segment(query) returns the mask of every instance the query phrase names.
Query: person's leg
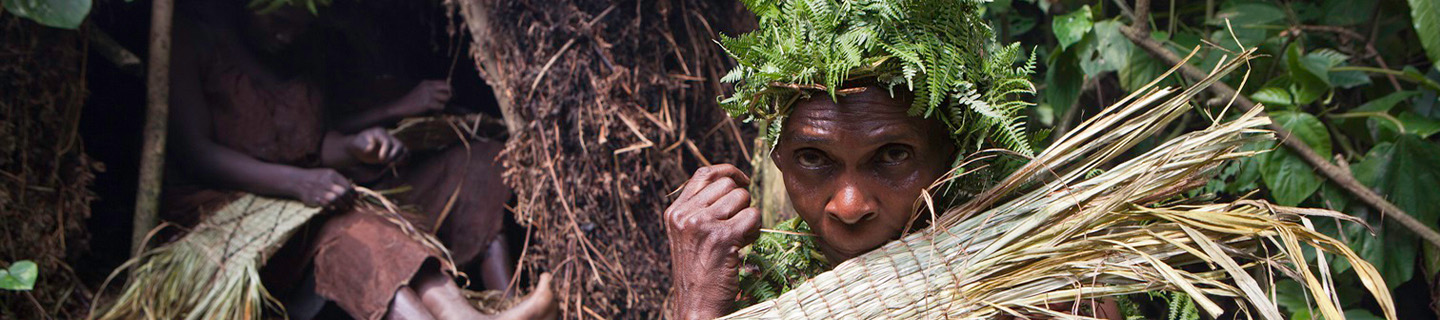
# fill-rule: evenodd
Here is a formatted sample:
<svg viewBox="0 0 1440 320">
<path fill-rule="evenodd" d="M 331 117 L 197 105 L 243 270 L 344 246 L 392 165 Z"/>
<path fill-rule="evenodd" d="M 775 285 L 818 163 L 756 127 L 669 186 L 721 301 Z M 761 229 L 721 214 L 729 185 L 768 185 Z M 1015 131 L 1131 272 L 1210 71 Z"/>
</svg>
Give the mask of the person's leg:
<svg viewBox="0 0 1440 320">
<path fill-rule="evenodd" d="M 469 319 L 488 318 L 473 307 L 456 284 L 445 274 L 432 267 L 427 267 L 421 271 L 411 283 L 414 287 L 425 305 L 439 320 L 456 319 Z"/>
<path fill-rule="evenodd" d="M 417 293 L 408 286 L 403 286 L 397 290 L 385 317 L 386 320 L 434 320 L 435 318 L 430 312 L 427 307 Z"/>
<path fill-rule="evenodd" d="M 481 314 L 466 298 L 458 286 L 447 276 L 435 269 L 427 268 L 411 283 L 421 299 L 431 312 L 438 320 L 461 319 L 553 319 L 557 312 L 557 306 L 554 295 L 550 288 L 551 277 L 547 274 L 542 275 L 536 287 L 535 291 L 517 305 L 499 314 L 493 315 Z"/>
<path fill-rule="evenodd" d="M 493 290 L 503 291 L 508 294 L 509 286 L 514 270 L 511 261 L 508 246 L 503 236 L 500 236 L 493 240 L 483 254 L 481 264 L 481 279 L 486 289 Z"/>
</svg>

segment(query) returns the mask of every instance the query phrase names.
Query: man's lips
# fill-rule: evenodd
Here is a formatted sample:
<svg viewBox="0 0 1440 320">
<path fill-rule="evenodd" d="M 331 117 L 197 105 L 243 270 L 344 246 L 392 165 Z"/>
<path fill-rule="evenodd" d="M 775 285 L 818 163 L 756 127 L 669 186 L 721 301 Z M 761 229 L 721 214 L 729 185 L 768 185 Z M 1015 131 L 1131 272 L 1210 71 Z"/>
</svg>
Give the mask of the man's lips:
<svg viewBox="0 0 1440 320">
<path fill-rule="evenodd" d="M 887 241 L 880 241 L 872 245 L 857 243 L 853 240 L 864 237 L 858 237 L 853 234 L 845 233 L 840 233 L 826 238 L 835 239 L 844 239 L 852 241 L 835 243 L 828 241 L 822 241 L 831 254 L 847 259 L 855 257 L 870 251 L 885 244 Z M 841 261 L 831 261 L 837 263 Z"/>
</svg>

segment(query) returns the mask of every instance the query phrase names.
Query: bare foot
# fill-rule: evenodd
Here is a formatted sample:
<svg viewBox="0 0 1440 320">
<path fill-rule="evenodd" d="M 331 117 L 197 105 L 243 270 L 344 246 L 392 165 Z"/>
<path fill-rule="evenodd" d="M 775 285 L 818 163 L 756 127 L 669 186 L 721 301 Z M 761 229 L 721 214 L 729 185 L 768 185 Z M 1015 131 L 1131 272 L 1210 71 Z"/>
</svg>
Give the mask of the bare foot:
<svg viewBox="0 0 1440 320">
<path fill-rule="evenodd" d="M 540 275 L 539 280 L 534 290 L 522 301 L 517 304 L 513 307 L 495 315 L 493 319 L 513 320 L 548 319 L 557 319 L 559 311 L 557 303 L 555 299 L 555 294 L 551 286 L 552 277 L 548 272 Z"/>
<path fill-rule="evenodd" d="M 468 319 L 555 319 L 558 315 L 558 305 L 555 300 L 555 295 L 551 287 L 551 276 L 547 273 L 541 275 L 537 285 L 533 292 L 515 306 L 498 314 L 492 315 L 481 314 L 463 295 L 460 289 L 449 278 L 437 273 L 425 274 L 418 278 L 416 290 L 427 309 L 438 320 Z"/>
<path fill-rule="evenodd" d="M 396 293 L 391 302 L 391 305 L 385 317 L 386 320 L 436 320 L 424 304 L 419 296 L 408 286 L 402 286 Z"/>
</svg>

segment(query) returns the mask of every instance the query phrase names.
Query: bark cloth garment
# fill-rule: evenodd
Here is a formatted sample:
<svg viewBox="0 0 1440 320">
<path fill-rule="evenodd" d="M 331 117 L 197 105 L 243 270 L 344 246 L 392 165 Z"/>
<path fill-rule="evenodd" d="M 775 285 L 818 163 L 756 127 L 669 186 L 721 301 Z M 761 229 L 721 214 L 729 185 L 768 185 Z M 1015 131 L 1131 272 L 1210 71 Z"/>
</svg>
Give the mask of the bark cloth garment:
<svg viewBox="0 0 1440 320">
<path fill-rule="evenodd" d="M 408 282 L 427 260 L 440 256 L 414 240 L 379 215 L 354 209 L 341 212 L 329 212 L 311 221 L 266 263 L 263 280 L 272 293 L 281 294 L 304 279 L 304 270 L 313 270 L 317 293 L 334 302 L 358 320 L 382 318 L 396 289 Z M 266 162 L 304 167 L 318 166 L 321 141 L 325 134 L 322 91 L 302 80 L 270 80 L 256 73 L 252 59 L 234 54 L 238 41 L 208 33 L 190 23 L 190 28 L 177 29 L 177 36 L 190 36 L 200 50 L 199 71 L 206 100 L 211 112 L 213 141 Z M 455 263 L 474 262 L 499 231 L 505 204 L 511 193 L 501 182 L 500 169 L 493 160 L 504 146 L 498 143 L 476 142 L 468 149 L 457 146 L 437 153 L 412 157 L 413 161 L 378 181 L 381 186 L 409 186 L 413 189 L 396 197 L 400 204 L 414 207 L 418 213 L 408 219 L 421 229 L 428 231 L 458 185 L 461 189 L 450 212 L 436 236 L 451 249 Z M 167 168 L 162 219 L 189 228 L 242 194 L 238 191 L 216 190 L 190 180 L 174 167 Z M 169 164 L 183 163 L 184 159 L 170 159 Z"/>
</svg>

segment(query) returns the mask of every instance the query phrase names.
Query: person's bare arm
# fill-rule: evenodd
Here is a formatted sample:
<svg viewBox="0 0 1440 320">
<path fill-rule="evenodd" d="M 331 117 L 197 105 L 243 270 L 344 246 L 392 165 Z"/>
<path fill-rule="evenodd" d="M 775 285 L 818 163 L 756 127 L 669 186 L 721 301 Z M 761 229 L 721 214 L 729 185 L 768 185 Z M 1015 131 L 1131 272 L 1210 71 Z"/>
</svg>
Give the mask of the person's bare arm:
<svg viewBox="0 0 1440 320">
<path fill-rule="evenodd" d="M 337 119 L 335 128 L 342 132 L 355 132 L 368 128 L 386 125 L 406 117 L 416 116 L 441 110 L 452 96 L 451 86 L 443 80 L 425 80 L 418 84 L 404 96 L 387 104 L 372 108 L 358 114 Z"/>
<path fill-rule="evenodd" d="M 321 161 L 322 166 L 330 168 L 343 169 L 362 164 L 386 164 L 400 159 L 407 151 L 402 142 L 383 128 L 373 127 L 349 136 L 333 130 L 327 133 L 322 144 Z"/>
<path fill-rule="evenodd" d="M 174 154 L 182 171 L 195 177 L 202 181 L 222 188 L 239 190 L 264 195 L 294 198 L 313 206 L 327 205 L 350 190 L 350 182 L 332 169 L 308 169 L 265 162 L 219 144 L 212 139 L 210 107 L 204 98 L 199 75 L 200 68 L 198 51 L 193 34 L 177 29 L 177 36 L 173 44 L 171 75 L 170 151 Z"/>
<path fill-rule="evenodd" d="M 758 236 L 760 215 L 758 209 L 750 206 L 750 195 L 745 188 L 750 182 L 749 178 L 732 165 L 722 164 L 699 169 L 686 184 L 681 194 L 664 213 L 672 258 L 672 303 L 669 311 L 673 319 L 712 319 L 729 312 L 739 291 L 738 270 L 740 264 L 739 249 L 755 241 Z"/>
</svg>

